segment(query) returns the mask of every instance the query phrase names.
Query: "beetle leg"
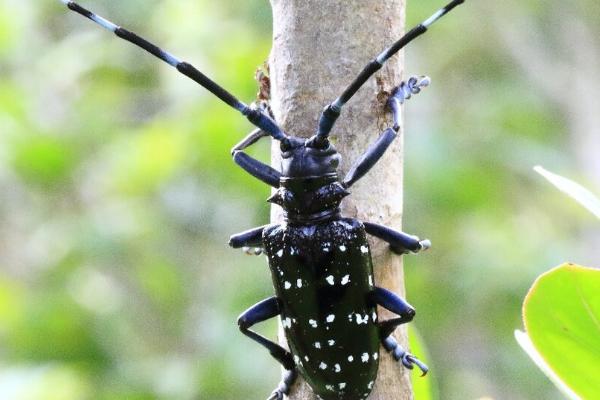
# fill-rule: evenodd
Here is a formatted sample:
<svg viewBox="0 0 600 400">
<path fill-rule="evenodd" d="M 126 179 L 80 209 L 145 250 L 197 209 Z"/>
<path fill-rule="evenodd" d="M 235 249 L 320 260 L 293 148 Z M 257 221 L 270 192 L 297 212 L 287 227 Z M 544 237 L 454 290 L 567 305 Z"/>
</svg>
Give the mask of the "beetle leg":
<svg viewBox="0 0 600 400">
<path fill-rule="evenodd" d="M 366 232 L 387 242 L 390 244 L 390 249 L 397 254 L 403 254 L 408 252 L 417 253 L 429 249 L 432 243 L 428 240 L 421 240 L 417 237 L 403 232 L 397 231 L 385 226 L 367 222 L 363 222 Z"/>
<path fill-rule="evenodd" d="M 279 345 L 248 329 L 255 324 L 280 315 L 281 311 L 278 297 L 272 297 L 258 303 L 247 310 L 238 318 L 238 325 L 241 332 L 266 348 L 277 361 L 282 364 L 285 369 L 283 378 L 276 389 L 272 393 L 268 400 L 283 400 L 283 396 L 288 394 L 291 387 L 296 379 L 297 375 L 291 353 Z"/>
<path fill-rule="evenodd" d="M 414 308 L 403 299 L 394 293 L 386 289 L 378 287 L 375 287 L 372 293 L 372 299 L 374 303 L 400 316 L 399 317 L 380 322 L 379 326 L 381 338 L 384 339 L 391 335 L 395 328 L 399 325 L 410 322 L 414 318 L 415 312 Z"/>
<path fill-rule="evenodd" d="M 368 172 L 380 159 L 396 137 L 397 135 L 396 131 L 391 128 L 387 128 L 379 137 L 354 164 L 343 180 L 343 184 L 345 188 L 349 188 L 351 186 Z"/>
<path fill-rule="evenodd" d="M 403 349 L 392 335 L 393 332 L 398 325 L 409 322 L 414 318 L 415 312 L 414 308 L 408 304 L 405 300 L 388 290 L 379 287 L 375 287 L 372 297 L 373 301 L 378 305 L 390 311 L 399 315 L 399 317 L 386 320 L 379 323 L 380 335 L 384 348 L 391 353 L 395 360 L 400 361 L 407 369 L 413 369 L 414 365 L 417 365 L 424 375 L 428 372 L 428 367 L 414 356 Z"/>
<path fill-rule="evenodd" d="M 280 315 L 281 311 L 278 297 L 271 297 L 256 304 L 240 315 L 237 322 L 240 330 L 243 334 L 265 347 L 276 360 L 287 370 L 292 370 L 296 368 L 291 353 L 282 347 L 259 334 L 248 329 L 255 324 Z"/>
<path fill-rule="evenodd" d="M 249 255 L 259 255 L 263 253 L 263 249 L 262 234 L 264 229 L 267 225 L 251 229 L 231 236 L 229 241 L 229 245 L 234 248 L 242 248 L 245 253 Z"/>
<path fill-rule="evenodd" d="M 419 93 L 423 87 L 429 86 L 430 78 L 424 76 L 420 77 L 414 76 L 407 81 L 404 81 L 397 87 L 393 91 L 388 101 L 388 105 L 392 111 L 394 126 L 383 131 L 379 137 L 353 165 L 343 180 L 344 187 L 348 188 L 365 175 L 380 159 L 395 139 L 400 128 L 401 116 L 401 105 L 414 94 Z"/>
<path fill-rule="evenodd" d="M 269 185 L 276 188 L 280 186 L 280 181 L 281 173 L 273 168 L 253 158 L 242 151 L 234 149 L 232 152 L 233 160 L 241 167 L 252 176 Z"/>
<path fill-rule="evenodd" d="M 269 136 L 269 134 L 261 129 L 257 128 L 250 133 L 243 139 L 232 148 L 231 151 L 232 155 L 236 151 L 240 151 L 245 149 L 255 143 L 259 140 L 264 137 Z"/>
</svg>

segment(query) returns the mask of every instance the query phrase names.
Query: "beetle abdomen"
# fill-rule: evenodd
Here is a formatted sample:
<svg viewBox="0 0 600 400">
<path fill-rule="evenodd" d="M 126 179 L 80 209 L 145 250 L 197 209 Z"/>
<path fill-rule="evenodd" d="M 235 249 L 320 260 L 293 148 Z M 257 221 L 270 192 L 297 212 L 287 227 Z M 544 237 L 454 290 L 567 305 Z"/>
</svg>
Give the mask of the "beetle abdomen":
<svg viewBox="0 0 600 400">
<path fill-rule="evenodd" d="M 372 264 L 363 224 L 353 219 L 342 218 L 315 225 L 277 225 L 265 230 L 263 238 L 276 292 L 282 306 L 281 318 L 288 343 L 300 372 L 310 385 L 315 393 L 325 400 L 342 398 L 348 400 L 365 398 L 372 389 L 377 374 L 379 341 L 376 307 L 368 301 L 368 294 L 373 290 Z"/>
</svg>

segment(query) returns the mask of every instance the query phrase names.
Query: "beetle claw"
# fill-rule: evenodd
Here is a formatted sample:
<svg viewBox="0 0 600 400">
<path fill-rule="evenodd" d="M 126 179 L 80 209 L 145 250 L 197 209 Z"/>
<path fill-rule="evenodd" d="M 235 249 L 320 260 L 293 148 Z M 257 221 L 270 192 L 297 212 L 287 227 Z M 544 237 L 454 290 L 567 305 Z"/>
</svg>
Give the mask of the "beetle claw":
<svg viewBox="0 0 600 400">
<path fill-rule="evenodd" d="M 412 354 L 407 353 L 402 357 L 402 361 L 403 365 L 409 369 L 413 369 L 415 364 L 422 372 L 421 377 L 425 376 L 428 373 L 429 369 L 428 367 Z"/>
<path fill-rule="evenodd" d="M 401 358 L 401 360 L 402 364 L 408 369 L 412 370 L 414 367 L 414 366 L 410 359 L 407 355 L 406 355 Z"/>
</svg>

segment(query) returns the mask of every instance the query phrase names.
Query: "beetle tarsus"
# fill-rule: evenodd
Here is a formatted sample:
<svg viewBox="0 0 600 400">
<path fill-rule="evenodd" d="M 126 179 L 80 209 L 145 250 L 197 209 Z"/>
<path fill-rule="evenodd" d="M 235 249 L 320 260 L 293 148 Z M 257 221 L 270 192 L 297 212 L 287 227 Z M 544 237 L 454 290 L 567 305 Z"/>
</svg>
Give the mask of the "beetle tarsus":
<svg viewBox="0 0 600 400">
<path fill-rule="evenodd" d="M 296 380 L 297 376 L 297 371 L 294 369 L 290 370 L 285 370 L 281 381 L 278 386 L 271 394 L 267 400 L 284 400 L 284 395 L 288 395 L 292 386 Z"/>
<path fill-rule="evenodd" d="M 262 254 L 263 253 L 263 249 L 260 247 L 250 247 L 246 246 L 241 249 L 243 250 L 245 254 L 252 256 L 257 256 Z"/>
<path fill-rule="evenodd" d="M 422 375 L 420 376 L 425 376 L 429 370 L 429 368 L 415 356 L 405 351 L 396 340 L 393 336 L 389 336 L 383 341 L 383 345 L 386 350 L 392 354 L 393 358 L 397 361 L 401 362 L 404 367 L 411 370 L 414 369 L 415 364 L 421 371 Z"/>
<path fill-rule="evenodd" d="M 271 396 L 268 397 L 267 400 L 283 400 L 284 396 L 279 390 L 276 390 L 272 392 Z"/>
<path fill-rule="evenodd" d="M 426 251 L 431 248 L 431 241 L 428 239 L 420 240 L 417 236 L 413 236 L 414 240 L 418 243 L 417 244 L 416 248 L 412 249 L 408 249 L 403 247 L 395 246 L 390 243 L 390 250 L 396 254 L 400 255 L 412 253 L 410 254 L 417 254 L 421 252 Z"/>
<path fill-rule="evenodd" d="M 421 377 L 425 376 L 428 373 L 429 369 L 426 365 L 417 358 L 411 354 L 407 353 L 403 358 L 403 364 L 406 365 L 405 360 L 412 365 L 417 365 L 417 366 L 421 371 Z"/>
<path fill-rule="evenodd" d="M 431 248 L 431 242 L 429 239 L 419 240 L 420 249 L 416 252 L 415 253 L 423 251 L 425 251 Z"/>
</svg>

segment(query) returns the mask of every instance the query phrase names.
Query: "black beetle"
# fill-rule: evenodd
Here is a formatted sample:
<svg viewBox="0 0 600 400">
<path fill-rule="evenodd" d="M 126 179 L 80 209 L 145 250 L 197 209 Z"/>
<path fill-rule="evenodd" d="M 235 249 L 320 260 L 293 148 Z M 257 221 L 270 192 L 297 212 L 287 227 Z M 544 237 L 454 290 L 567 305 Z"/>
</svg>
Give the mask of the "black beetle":
<svg viewBox="0 0 600 400">
<path fill-rule="evenodd" d="M 284 379 L 268 399 L 283 399 L 300 372 L 317 395 L 324 400 L 346 399 L 351 400 L 365 399 L 372 390 L 377 374 L 380 344 L 408 369 L 417 365 L 425 374 L 428 368 L 416 358 L 402 349 L 391 334 L 397 326 L 413 319 L 415 310 L 394 293 L 374 285 L 372 263 L 366 233 L 388 242 L 394 253 L 418 252 L 429 247 L 430 242 L 383 226 L 342 217 L 339 208 L 341 200 L 350 193 L 346 190 L 373 167 L 395 138 L 400 126 L 400 105 L 430 82 L 426 77 L 412 77 L 394 90 L 388 102 L 394 118 L 394 126 L 386 129 L 354 165 L 341 183 L 336 172 L 341 157 L 327 138 L 344 105 L 356 92 L 388 59 L 414 39 L 426 32 L 429 26 L 465 0 L 454 0 L 411 30 L 367 65 L 341 96 L 323 109 L 316 134 L 307 140 L 285 134 L 264 108 L 249 107 L 191 65 L 180 60 L 132 32 L 118 26 L 71 1 L 59 0 L 71 9 L 166 62 L 207 89 L 223 101 L 240 112 L 258 128 L 233 148 L 232 153 L 235 162 L 250 174 L 278 190 L 268 199 L 284 209 L 284 222 L 252 229 L 231 237 L 230 244 L 234 248 L 255 247 L 264 250 L 268 259 L 276 295 L 257 304 L 246 311 L 238 319 L 239 328 L 247 336 L 264 346 L 285 369 Z M 280 141 L 282 161 L 280 172 L 248 156 L 242 151 L 265 135 Z M 280 315 L 290 351 L 250 330 L 251 325 Z M 383 321 L 378 320 L 376 305 L 396 313 L 398 317 Z"/>
<path fill-rule="evenodd" d="M 284 223 L 263 226 L 232 236 L 230 242 L 231 247 L 263 249 L 268 259 L 276 295 L 251 307 L 239 317 L 238 324 L 243 333 L 264 346 L 285 368 L 284 378 L 270 399 L 282 399 L 296 378 L 296 369 L 305 378 L 315 393 L 323 399 L 365 399 L 373 387 L 377 373 L 380 342 L 410 369 L 415 363 L 426 373 L 427 367 L 400 347 L 391 334 L 397 325 L 411 321 L 415 310 L 393 292 L 374 286 L 372 263 L 366 233 L 371 234 L 389 242 L 393 251 L 399 254 L 419 251 L 429 247 L 429 242 L 383 226 L 342 217 L 339 206 L 352 184 L 367 172 L 393 140 L 399 127 L 396 123 L 394 128 L 387 129 L 340 183 L 336 171 L 341 157 L 327 138 L 319 143 L 318 135 L 308 140 L 288 137 L 281 142 L 282 157 L 281 174 L 267 166 L 251 163 L 242 150 L 251 140 L 245 140 L 233 150 L 234 158 L 242 167 L 278 188 L 268 201 L 280 205 L 284 211 Z M 280 315 L 290 351 L 250 330 L 251 325 Z M 427 77 L 413 77 L 395 90 L 389 102 L 397 122 L 401 103 L 430 82 Z M 378 322 L 376 309 L 378 304 L 398 314 L 399 318 Z"/>
</svg>

